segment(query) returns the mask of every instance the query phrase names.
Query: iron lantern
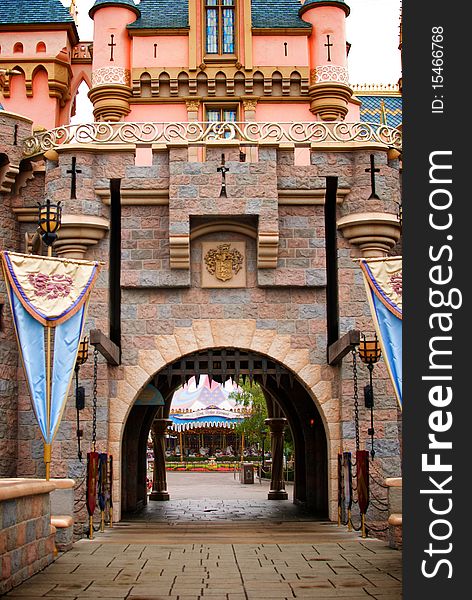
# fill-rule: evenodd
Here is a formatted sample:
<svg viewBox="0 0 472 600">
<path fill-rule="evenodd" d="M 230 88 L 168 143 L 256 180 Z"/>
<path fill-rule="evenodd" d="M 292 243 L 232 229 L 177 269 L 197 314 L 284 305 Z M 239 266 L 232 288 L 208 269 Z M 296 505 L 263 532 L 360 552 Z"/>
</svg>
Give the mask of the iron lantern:
<svg viewBox="0 0 472 600">
<path fill-rule="evenodd" d="M 87 360 L 88 358 L 89 344 L 88 337 L 86 336 L 80 341 L 78 351 L 76 362 L 76 365 L 79 366 L 83 365 Z"/>
<path fill-rule="evenodd" d="M 52 246 L 57 238 L 57 232 L 61 225 L 62 209 L 60 201 L 55 204 L 51 203 L 49 199 L 47 199 L 45 204 L 38 204 L 39 208 L 38 223 L 43 242 L 49 247 Z"/>
<path fill-rule="evenodd" d="M 366 364 L 370 371 L 373 369 L 373 365 L 377 363 L 381 356 L 381 350 L 379 342 L 376 333 L 374 339 L 366 339 L 365 335 L 363 335 L 359 345 L 359 355 L 363 363 Z"/>
<path fill-rule="evenodd" d="M 374 419 L 373 415 L 374 405 L 373 380 L 373 372 L 374 366 L 379 360 L 381 356 L 381 350 L 379 341 L 376 334 L 373 339 L 366 339 L 365 335 L 363 335 L 359 345 L 359 355 L 363 363 L 366 364 L 369 371 L 369 384 L 364 389 L 365 402 L 366 408 L 370 408 L 371 422 L 368 430 L 368 434 L 371 438 L 371 457 L 373 461 L 375 455 L 374 444 Z"/>
</svg>

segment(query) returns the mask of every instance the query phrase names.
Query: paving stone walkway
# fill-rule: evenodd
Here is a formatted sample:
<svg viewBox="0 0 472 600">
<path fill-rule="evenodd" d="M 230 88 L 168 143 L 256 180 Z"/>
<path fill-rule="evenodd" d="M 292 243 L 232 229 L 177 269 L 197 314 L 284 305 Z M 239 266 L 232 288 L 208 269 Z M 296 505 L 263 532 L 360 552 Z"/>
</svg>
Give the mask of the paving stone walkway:
<svg viewBox="0 0 472 600">
<path fill-rule="evenodd" d="M 293 506 L 290 501 L 278 501 L 279 510 L 274 513 L 273 502 L 269 502 L 269 512 L 261 519 L 254 518 L 263 503 L 262 494 L 268 492 L 253 486 L 232 485 L 232 500 L 225 501 L 227 518 L 208 520 L 201 517 L 205 506 L 219 505 L 221 501 L 209 479 L 199 479 L 191 494 L 187 474 L 183 474 L 179 480 L 190 499 L 185 500 L 174 488 L 175 502 L 180 504 L 184 514 L 172 514 L 173 508 L 162 508 L 172 503 L 152 503 L 161 506 L 153 510 L 166 512 L 167 520 L 152 519 L 149 509 L 137 516 L 95 535 L 93 540 L 81 540 L 46 569 L 10 592 L 4 597 L 33 600 L 52 598 L 68 600 L 96 599 L 119 600 L 282 600 L 297 598 L 323 600 L 338 598 L 353 600 L 396 600 L 401 598 L 401 552 L 391 549 L 382 541 L 368 538 L 364 540 L 356 533 L 328 522 L 311 519 L 291 511 Z M 233 513 L 243 499 L 255 509 L 235 518 Z M 199 497 L 199 485 L 205 487 L 207 499 Z M 220 485 L 223 479 L 213 479 L 213 483 Z M 222 516 L 226 510 L 219 507 Z"/>
<path fill-rule="evenodd" d="M 145 508 L 136 514 L 126 516 L 131 520 L 153 522 L 170 522 L 177 523 L 189 521 L 238 521 L 245 520 L 264 521 L 313 520 L 313 515 L 291 501 L 293 490 L 292 483 L 285 484 L 290 499 L 285 501 L 276 500 L 272 501 L 266 500 L 270 485 L 268 480 L 257 481 L 253 484 L 240 484 L 239 478 L 230 473 L 222 473 L 168 472 L 167 477 L 171 500 L 167 502 L 149 502 Z"/>
</svg>

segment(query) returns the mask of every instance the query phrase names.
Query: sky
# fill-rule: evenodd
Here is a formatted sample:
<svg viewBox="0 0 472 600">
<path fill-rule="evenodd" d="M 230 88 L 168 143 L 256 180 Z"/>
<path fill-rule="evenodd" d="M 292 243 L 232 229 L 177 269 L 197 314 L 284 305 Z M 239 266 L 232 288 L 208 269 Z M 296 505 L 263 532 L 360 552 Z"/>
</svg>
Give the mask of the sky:
<svg viewBox="0 0 472 600">
<path fill-rule="evenodd" d="M 348 61 L 350 84 L 397 83 L 401 73 L 401 64 L 400 53 L 398 49 L 401 0 L 346 0 L 351 12 L 346 21 L 347 40 L 351 45 Z M 86 41 L 92 40 L 93 34 L 93 22 L 88 16 L 88 12 L 95 0 L 75 0 L 78 12 L 78 27 L 81 40 Z M 70 0 L 61 0 L 65 6 L 70 6 Z M 77 106 L 83 105 L 79 96 Z M 87 93 L 82 89 L 82 94 Z M 82 115 L 81 120 L 85 120 Z"/>
</svg>

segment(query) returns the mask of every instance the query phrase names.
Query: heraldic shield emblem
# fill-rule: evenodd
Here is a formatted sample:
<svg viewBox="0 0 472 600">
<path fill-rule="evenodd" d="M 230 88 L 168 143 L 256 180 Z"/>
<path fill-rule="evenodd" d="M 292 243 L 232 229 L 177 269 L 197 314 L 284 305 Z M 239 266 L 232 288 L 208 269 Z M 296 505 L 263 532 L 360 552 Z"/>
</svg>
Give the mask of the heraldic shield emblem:
<svg viewBox="0 0 472 600">
<path fill-rule="evenodd" d="M 207 271 L 219 280 L 223 282 L 230 280 L 241 270 L 244 258 L 240 251 L 235 248 L 231 248 L 231 243 L 224 243 L 217 246 L 217 248 L 211 248 L 206 254 L 204 259 Z"/>
</svg>

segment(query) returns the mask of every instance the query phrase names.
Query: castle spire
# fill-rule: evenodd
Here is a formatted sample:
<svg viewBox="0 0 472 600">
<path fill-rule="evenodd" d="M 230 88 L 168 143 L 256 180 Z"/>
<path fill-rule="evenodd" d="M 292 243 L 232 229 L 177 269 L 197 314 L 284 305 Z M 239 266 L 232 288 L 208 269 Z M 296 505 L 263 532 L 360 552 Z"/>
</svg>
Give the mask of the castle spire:
<svg viewBox="0 0 472 600">
<path fill-rule="evenodd" d="M 74 20 L 77 26 L 78 20 L 77 22 L 78 13 L 76 4 L 76 0 L 71 0 L 71 3 L 69 9 L 70 14 Z"/>
</svg>

